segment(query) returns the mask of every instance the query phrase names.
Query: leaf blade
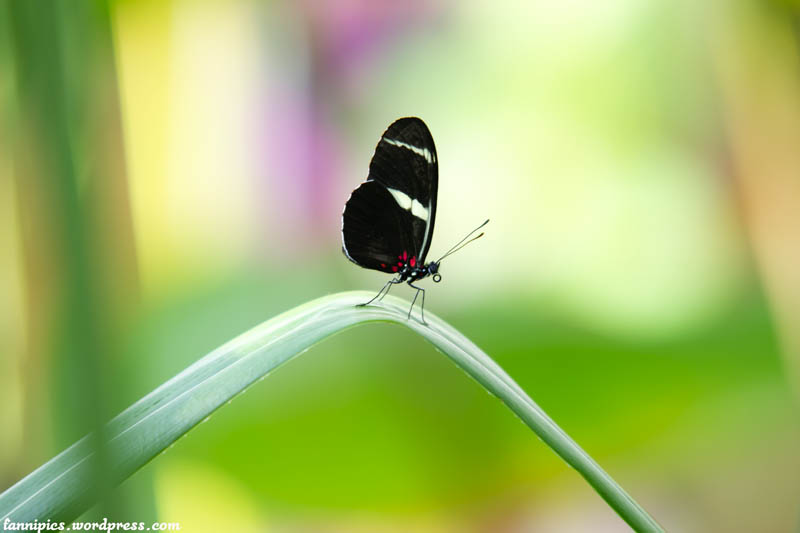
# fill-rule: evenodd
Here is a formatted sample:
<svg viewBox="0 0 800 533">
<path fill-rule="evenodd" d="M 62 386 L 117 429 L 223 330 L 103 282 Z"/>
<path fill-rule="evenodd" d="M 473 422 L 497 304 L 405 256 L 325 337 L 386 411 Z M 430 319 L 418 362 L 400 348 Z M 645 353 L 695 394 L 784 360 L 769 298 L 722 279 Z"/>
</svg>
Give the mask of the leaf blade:
<svg viewBox="0 0 800 533">
<path fill-rule="evenodd" d="M 492 394 L 499 398 L 549 446 L 582 475 L 622 518 L 637 531 L 664 531 L 587 453 L 562 431 L 493 360 L 459 332 L 429 312 L 427 326 L 414 319 L 406 320 L 407 302 L 388 296 L 380 306 L 354 307 L 372 295 L 364 292 L 347 292 L 324 297 L 297 307 L 259 325 L 206 355 L 138 401 L 108 423 L 100 439 L 112 469 L 109 478 L 118 484 L 155 457 L 224 404 L 281 365 L 329 336 L 362 323 L 380 321 L 403 324 L 423 336 Z M 0 523 L 7 518 L 17 522 L 72 519 L 88 508 L 102 491 L 90 486 L 92 457 L 97 453 L 90 436 L 86 436 L 0 495 Z"/>
</svg>

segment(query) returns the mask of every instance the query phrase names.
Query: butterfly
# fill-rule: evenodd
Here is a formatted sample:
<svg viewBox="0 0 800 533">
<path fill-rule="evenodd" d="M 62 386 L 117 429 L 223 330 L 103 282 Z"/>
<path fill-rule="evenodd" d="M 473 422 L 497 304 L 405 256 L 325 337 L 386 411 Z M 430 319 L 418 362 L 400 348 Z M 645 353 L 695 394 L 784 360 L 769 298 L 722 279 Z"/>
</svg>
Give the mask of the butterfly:
<svg viewBox="0 0 800 533">
<path fill-rule="evenodd" d="M 414 284 L 429 276 L 437 283 L 441 281 L 440 264 L 443 259 L 474 240 L 481 237 L 483 233 L 467 241 L 470 236 L 487 224 L 488 219 L 437 260 L 425 263 L 431 245 L 437 208 L 438 166 L 437 154 L 431 133 L 423 121 L 415 117 L 406 117 L 394 121 L 381 136 L 370 163 L 367 180 L 354 190 L 345 205 L 342 217 L 342 251 L 348 259 L 360 266 L 394 275 L 372 299 L 359 306 L 367 305 L 387 294 L 392 285 L 405 282 L 416 291 L 408 315 L 409 320 L 418 295 L 422 294 L 421 315 L 424 324 L 425 289 Z"/>
</svg>

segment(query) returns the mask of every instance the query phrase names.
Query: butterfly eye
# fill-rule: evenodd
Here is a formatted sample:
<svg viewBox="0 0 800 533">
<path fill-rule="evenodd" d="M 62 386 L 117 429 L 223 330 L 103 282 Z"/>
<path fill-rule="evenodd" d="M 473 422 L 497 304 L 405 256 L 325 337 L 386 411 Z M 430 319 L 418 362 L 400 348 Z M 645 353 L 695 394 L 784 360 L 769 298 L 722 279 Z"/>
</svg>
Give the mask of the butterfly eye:
<svg viewBox="0 0 800 533">
<path fill-rule="evenodd" d="M 434 282 L 438 283 L 441 281 L 442 277 L 440 273 L 435 273 L 432 278 Z"/>
</svg>

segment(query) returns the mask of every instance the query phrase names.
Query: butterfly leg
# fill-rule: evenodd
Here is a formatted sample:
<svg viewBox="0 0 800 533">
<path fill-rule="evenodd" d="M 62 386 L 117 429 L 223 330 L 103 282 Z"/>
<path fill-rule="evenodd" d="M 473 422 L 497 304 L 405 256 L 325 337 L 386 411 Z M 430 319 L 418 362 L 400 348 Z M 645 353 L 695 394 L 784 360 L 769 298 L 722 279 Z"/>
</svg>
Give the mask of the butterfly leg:
<svg viewBox="0 0 800 533">
<path fill-rule="evenodd" d="M 378 298 L 378 301 L 382 301 L 385 296 L 389 294 L 388 293 L 392 285 L 401 283 L 402 282 L 398 279 L 393 279 L 387 284 L 385 292 Z"/>
<path fill-rule="evenodd" d="M 414 304 L 421 291 L 422 295 L 421 310 L 422 324 L 428 325 L 424 318 L 425 289 L 418 287 L 414 285 L 410 282 L 407 282 L 409 286 L 417 290 L 417 291 L 410 307 L 408 315 L 408 319 L 410 319 Z"/>
<path fill-rule="evenodd" d="M 391 285 L 396 284 L 401 282 L 396 279 L 392 279 L 385 284 L 375 297 L 370 300 L 366 302 L 361 304 L 357 304 L 356 307 L 362 307 L 368 305 L 377 299 L 382 300 L 383 296 L 387 295 Z"/>
</svg>

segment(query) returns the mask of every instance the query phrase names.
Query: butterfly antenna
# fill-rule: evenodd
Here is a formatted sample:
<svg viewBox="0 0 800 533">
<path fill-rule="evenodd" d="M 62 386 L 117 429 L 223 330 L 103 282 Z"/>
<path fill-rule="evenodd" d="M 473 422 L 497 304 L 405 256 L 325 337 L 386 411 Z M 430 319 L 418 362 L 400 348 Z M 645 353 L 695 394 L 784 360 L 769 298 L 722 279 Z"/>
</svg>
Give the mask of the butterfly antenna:
<svg viewBox="0 0 800 533">
<path fill-rule="evenodd" d="M 482 237 L 485 234 L 482 232 L 478 235 L 470 239 L 473 234 L 485 226 L 489 222 L 489 218 L 480 225 L 469 233 L 463 238 L 455 245 L 443 255 L 440 259 L 435 262 L 438 263 L 448 256 L 456 252 L 468 244 Z"/>
</svg>

